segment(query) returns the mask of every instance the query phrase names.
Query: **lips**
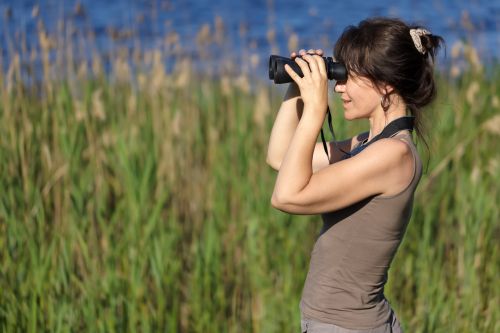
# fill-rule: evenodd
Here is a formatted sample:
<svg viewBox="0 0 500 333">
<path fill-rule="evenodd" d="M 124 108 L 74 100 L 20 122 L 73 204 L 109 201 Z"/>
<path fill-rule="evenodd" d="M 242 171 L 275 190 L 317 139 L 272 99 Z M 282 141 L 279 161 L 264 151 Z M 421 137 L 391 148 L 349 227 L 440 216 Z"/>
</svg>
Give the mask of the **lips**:
<svg viewBox="0 0 500 333">
<path fill-rule="evenodd" d="M 339 96 L 340 98 L 344 104 L 348 103 L 352 101 L 346 93 L 343 93 Z"/>
<path fill-rule="evenodd" d="M 344 106 L 350 103 L 352 101 L 347 99 L 342 99 L 343 104 Z"/>
</svg>

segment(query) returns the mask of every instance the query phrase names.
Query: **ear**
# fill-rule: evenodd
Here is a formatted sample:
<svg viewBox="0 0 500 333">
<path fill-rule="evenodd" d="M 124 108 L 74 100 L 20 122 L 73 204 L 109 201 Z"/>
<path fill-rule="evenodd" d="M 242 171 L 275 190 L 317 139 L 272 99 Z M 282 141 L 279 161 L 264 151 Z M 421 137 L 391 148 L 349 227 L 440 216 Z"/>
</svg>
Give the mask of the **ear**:
<svg viewBox="0 0 500 333">
<path fill-rule="evenodd" d="M 391 85 L 384 83 L 382 84 L 381 84 L 379 88 L 381 93 L 384 95 L 389 95 L 393 93 L 394 91 L 394 87 Z"/>
</svg>

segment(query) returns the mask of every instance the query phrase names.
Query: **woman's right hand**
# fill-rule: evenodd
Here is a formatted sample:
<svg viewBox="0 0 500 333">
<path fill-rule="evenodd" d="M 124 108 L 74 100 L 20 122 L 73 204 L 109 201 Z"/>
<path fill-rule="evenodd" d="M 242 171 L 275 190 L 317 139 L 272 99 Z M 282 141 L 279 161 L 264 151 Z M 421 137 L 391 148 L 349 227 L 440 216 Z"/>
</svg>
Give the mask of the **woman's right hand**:
<svg viewBox="0 0 500 333">
<path fill-rule="evenodd" d="M 290 55 L 290 58 L 293 60 L 299 56 L 303 56 L 307 54 L 323 56 L 323 52 L 324 53 L 322 49 L 310 49 L 306 51 L 305 49 L 301 49 L 297 52 L 293 51 Z M 296 82 L 293 81 L 290 83 L 289 90 L 290 93 L 287 93 L 285 99 L 292 97 L 300 96 L 300 92 L 298 86 Z"/>
<path fill-rule="evenodd" d="M 301 97 L 305 105 L 308 105 L 310 110 L 327 109 L 328 87 L 328 82 L 324 60 L 322 60 L 323 51 L 320 49 L 315 50 L 311 49 L 306 52 L 303 48 L 299 53 L 293 52 L 291 54 L 291 59 L 296 62 L 304 75 L 299 76 L 296 71 L 290 65 L 286 64 L 284 68 L 289 75 L 296 83 L 299 87 Z"/>
</svg>

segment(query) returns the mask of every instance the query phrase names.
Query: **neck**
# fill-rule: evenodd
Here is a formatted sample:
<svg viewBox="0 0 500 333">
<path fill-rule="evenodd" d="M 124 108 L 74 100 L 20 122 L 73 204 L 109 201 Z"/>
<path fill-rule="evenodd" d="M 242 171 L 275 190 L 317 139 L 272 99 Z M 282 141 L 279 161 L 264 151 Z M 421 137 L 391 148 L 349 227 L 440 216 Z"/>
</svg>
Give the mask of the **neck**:
<svg viewBox="0 0 500 333">
<path fill-rule="evenodd" d="M 394 120 L 402 117 L 406 116 L 406 107 L 402 102 L 397 104 L 392 104 L 390 108 L 385 112 L 381 107 L 371 115 L 369 119 L 370 125 L 370 130 L 369 134 L 368 141 L 374 137 L 382 132 L 386 125 L 387 125 Z"/>
</svg>

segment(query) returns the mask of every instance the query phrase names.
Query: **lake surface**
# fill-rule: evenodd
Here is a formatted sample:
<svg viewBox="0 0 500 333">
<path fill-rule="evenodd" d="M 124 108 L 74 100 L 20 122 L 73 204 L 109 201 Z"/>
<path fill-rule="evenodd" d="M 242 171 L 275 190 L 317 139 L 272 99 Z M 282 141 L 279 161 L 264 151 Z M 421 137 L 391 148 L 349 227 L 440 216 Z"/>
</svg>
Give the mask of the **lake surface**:
<svg viewBox="0 0 500 333">
<path fill-rule="evenodd" d="M 80 1 L 66 0 L 1 0 L 0 5 L 1 22 L 0 45 L 4 64 L 8 62 L 10 51 L 19 48 L 20 32 L 25 36 L 28 49 L 37 45 L 37 20 L 41 20 L 49 32 L 56 32 L 60 20 L 71 21 L 76 28 L 91 32 L 100 51 L 105 52 L 118 43 L 109 36 L 126 36 L 123 31 L 133 31 L 133 39 L 122 38 L 118 42 L 131 48 L 138 46 L 134 41 L 140 40 L 140 47 L 146 49 L 158 47 L 167 35 L 175 31 L 178 35 L 183 49 L 189 52 L 195 48 L 197 35 L 204 25 L 209 27 L 210 34 L 214 34 L 216 17 L 222 22 L 226 40 L 224 50 L 237 56 L 249 52 L 257 54 L 264 60 L 270 53 L 289 54 L 289 40 L 296 38 L 294 44 L 301 48 L 322 47 L 330 54 L 334 42 L 345 27 L 370 16 L 384 16 L 399 17 L 406 21 L 423 24 L 436 34 L 442 35 L 446 39 L 448 53 L 458 40 L 469 40 L 477 49 L 482 62 L 488 63 L 500 57 L 500 0 L 406 0 L 397 2 L 384 0 L 372 1 L 351 0 L 343 1 L 249 0 L 245 1 L 225 0 L 216 1 L 202 0 L 128 0 L 122 1 L 84 0 Z"/>
</svg>

